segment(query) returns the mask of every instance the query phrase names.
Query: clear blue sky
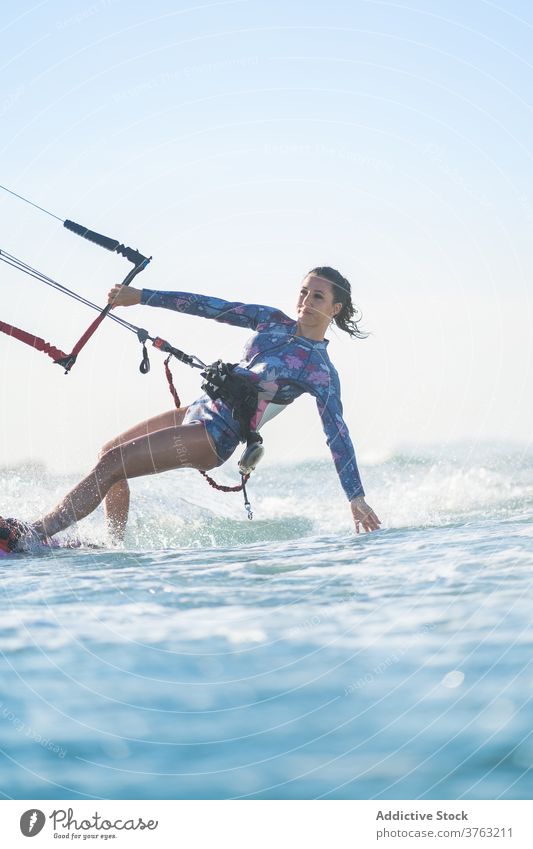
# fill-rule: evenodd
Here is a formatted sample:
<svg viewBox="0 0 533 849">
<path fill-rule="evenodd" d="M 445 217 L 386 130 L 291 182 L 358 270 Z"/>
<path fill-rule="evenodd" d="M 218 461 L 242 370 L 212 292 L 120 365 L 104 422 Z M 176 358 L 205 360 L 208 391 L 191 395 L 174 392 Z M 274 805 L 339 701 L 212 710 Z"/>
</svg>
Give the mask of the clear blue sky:
<svg viewBox="0 0 533 849">
<path fill-rule="evenodd" d="M 405 3 L 352 0 L 192 2 L 23 2 L 1 4 L 0 181 L 57 213 L 152 253 L 155 261 L 139 280 L 148 288 L 179 289 L 278 305 L 290 313 L 301 277 L 316 264 L 336 265 L 350 280 L 371 338 L 360 343 L 334 336 L 329 351 L 341 374 L 346 417 L 360 457 L 370 460 L 402 445 L 470 439 L 529 440 L 532 427 L 532 270 L 533 7 L 527 2 L 409 0 Z M 0 377 L 9 390 L 0 407 L 0 463 L 38 456 L 52 467 L 86 467 L 101 442 L 131 424 L 171 406 L 156 352 L 150 377 L 138 375 L 139 349 L 134 339 L 112 325 L 102 330 L 68 379 L 44 357 L 5 337 L 0 338 Z M 109 286 L 127 273 L 126 263 L 64 232 L 59 224 L 6 196 L 0 198 L 0 246 L 103 303 Z M 90 312 L 0 265 L 1 316 L 67 349 L 91 318 Z M 245 332 L 145 308 L 123 315 L 204 358 L 238 358 Z M 313 402 L 301 399 L 264 432 L 279 457 L 328 456 Z M 177 380 L 184 399 L 198 395 L 197 375 L 177 365 Z"/>
</svg>

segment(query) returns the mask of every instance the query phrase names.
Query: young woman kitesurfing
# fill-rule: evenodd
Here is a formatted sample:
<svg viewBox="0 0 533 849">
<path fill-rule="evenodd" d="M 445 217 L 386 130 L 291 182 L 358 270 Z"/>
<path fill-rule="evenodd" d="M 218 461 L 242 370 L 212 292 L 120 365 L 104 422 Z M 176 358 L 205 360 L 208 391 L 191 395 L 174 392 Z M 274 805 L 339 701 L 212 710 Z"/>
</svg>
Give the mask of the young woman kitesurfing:
<svg viewBox="0 0 533 849">
<path fill-rule="evenodd" d="M 15 519 L 0 519 L 0 546 L 5 551 L 21 550 L 26 538 L 36 536 L 43 542 L 87 516 L 103 501 L 109 531 L 116 540 L 123 540 L 130 505 L 128 479 L 185 467 L 206 471 L 221 465 L 232 455 L 240 442 L 246 440 L 249 448 L 262 441 L 258 433 L 263 424 L 305 392 L 314 396 L 339 478 L 349 503 L 356 532 L 378 530 L 381 522 L 365 500 L 353 446 L 343 416 L 338 375 L 329 358 L 325 336 L 328 326 L 333 323 L 352 337 L 363 336 L 357 327 L 349 282 L 332 267 L 316 267 L 303 280 L 297 300 L 297 319 L 292 319 L 279 310 L 267 306 L 232 302 L 192 293 L 156 291 L 123 285 L 113 287 L 107 296 L 112 309 L 142 304 L 169 309 L 256 331 L 245 346 L 241 363 L 217 371 L 204 385 L 207 391 L 190 406 L 183 406 L 142 422 L 104 445 L 94 469 L 47 515 L 30 525 Z"/>
</svg>

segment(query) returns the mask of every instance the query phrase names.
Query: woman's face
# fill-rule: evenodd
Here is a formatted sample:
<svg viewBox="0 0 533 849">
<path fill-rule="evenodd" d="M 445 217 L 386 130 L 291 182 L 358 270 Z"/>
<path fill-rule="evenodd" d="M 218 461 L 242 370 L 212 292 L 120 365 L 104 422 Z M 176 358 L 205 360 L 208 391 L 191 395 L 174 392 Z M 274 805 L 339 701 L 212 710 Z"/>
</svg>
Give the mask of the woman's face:
<svg viewBox="0 0 533 849">
<path fill-rule="evenodd" d="M 298 318 L 307 323 L 314 323 L 319 322 L 329 324 L 334 315 L 338 313 L 342 307 L 340 303 L 334 304 L 333 289 L 330 281 L 312 274 L 303 279 L 297 303 Z"/>
</svg>

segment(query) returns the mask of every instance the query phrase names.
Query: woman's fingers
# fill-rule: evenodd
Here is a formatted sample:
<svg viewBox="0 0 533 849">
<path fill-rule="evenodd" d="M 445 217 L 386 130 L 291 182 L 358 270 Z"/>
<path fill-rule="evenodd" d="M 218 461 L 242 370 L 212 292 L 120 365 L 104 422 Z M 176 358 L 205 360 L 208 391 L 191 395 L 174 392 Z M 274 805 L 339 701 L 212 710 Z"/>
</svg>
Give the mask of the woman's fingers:
<svg viewBox="0 0 533 849">
<path fill-rule="evenodd" d="M 368 532 L 379 529 L 381 522 L 373 510 L 364 502 L 356 505 L 352 505 L 352 509 L 356 533 L 360 533 L 361 524 L 366 533 Z"/>
<path fill-rule="evenodd" d="M 365 517 L 364 524 L 365 530 L 373 530 L 378 529 L 381 523 L 375 513 L 371 510 L 369 514 Z"/>
<path fill-rule="evenodd" d="M 108 294 L 108 303 L 115 306 L 115 302 L 120 293 L 122 286 L 117 285 L 110 290 Z"/>
<path fill-rule="evenodd" d="M 112 307 L 117 306 L 130 306 L 138 304 L 141 302 L 142 290 L 130 286 L 122 285 L 116 285 L 108 292 L 108 302 Z"/>
</svg>

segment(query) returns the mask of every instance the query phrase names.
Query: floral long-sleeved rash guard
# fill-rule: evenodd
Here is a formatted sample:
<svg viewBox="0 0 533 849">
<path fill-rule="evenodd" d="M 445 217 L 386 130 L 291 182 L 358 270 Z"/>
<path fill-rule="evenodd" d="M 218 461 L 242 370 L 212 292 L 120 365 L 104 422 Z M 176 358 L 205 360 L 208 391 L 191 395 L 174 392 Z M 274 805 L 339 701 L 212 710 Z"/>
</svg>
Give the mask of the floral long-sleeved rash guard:
<svg viewBox="0 0 533 849">
<path fill-rule="evenodd" d="M 230 302 L 214 297 L 182 292 L 154 291 L 143 289 L 141 300 L 142 304 L 170 309 L 255 331 L 245 345 L 242 357 L 236 370 L 258 383 L 259 397 L 258 406 L 251 422 L 252 429 L 257 430 L 287 405 L 306 392 L 315 397 L 326 437 L 341 484 L 349 500 L 364 493 L 360 478 L 353 446 L 343 416 L 338 375 L 327 353 L 328 340 L 316 341 L 297 335 L 297 322 L 282 312 L 268 306 Z"/>
</svg>

